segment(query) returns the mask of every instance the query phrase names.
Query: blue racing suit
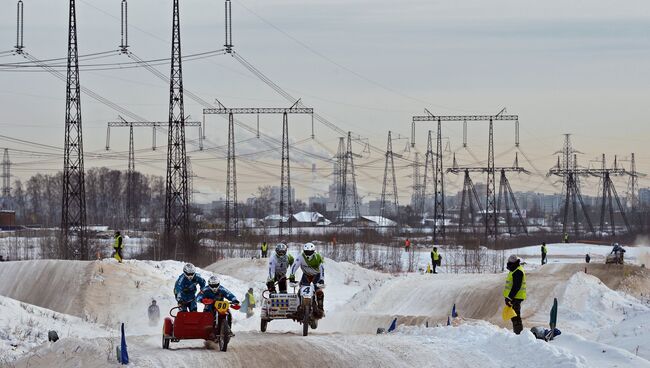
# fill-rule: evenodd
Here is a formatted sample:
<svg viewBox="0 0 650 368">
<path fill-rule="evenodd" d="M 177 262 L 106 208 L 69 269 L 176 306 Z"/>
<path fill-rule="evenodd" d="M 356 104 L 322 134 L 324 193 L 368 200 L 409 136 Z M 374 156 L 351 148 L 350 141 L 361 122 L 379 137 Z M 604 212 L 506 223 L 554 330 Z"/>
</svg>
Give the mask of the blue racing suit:
<svg viewBox="0 0 650 368">
<path fill-rule="evenodd" d="M 180 311 L 197 311 L 197 305 L 195 297 L 197 291 L 196 286 L 199 285 L 199 289 L 205 288 L 206 282 L 198 273 L 195 273 L 193 278 L 190 280 L 183 274 L 180 275 L 175 283 L 174 292 L 175 297 L 180 307 Z"/>
<path fill-rule="evenodd" d="M 203 287 L 199 293 L 196 298 L 195 303 L 201 303 L 202 299 L 206 298 L 214 300 L 223 300 L 224 298 L 235 304 L 239 304 L 239 302 L 235 296 L 227 289 L 220 284 L 216 293 L 209 286 Z M 214 312 L 214 304 L 205 304 L 204 307 L 203 312 Z"/>
</svg>

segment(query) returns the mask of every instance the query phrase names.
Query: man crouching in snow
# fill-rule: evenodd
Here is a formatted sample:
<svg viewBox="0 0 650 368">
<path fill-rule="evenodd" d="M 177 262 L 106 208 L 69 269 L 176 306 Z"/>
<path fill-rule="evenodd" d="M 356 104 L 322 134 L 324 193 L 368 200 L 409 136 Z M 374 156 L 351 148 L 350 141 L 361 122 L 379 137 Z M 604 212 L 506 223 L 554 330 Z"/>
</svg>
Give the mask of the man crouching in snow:
<svg viewBox="0 0 650 368">
<path fill-rule="evenodd" d="M 520 259 L 515 255 L 510 255 L 507 261 L 506 267 L 510 271 L 507 276 L 505 286 L 503 293 L 506 305 L 511 306 L 517 315 L 511 319 L 513 326 L 513 330 L 515 334 L 520 334 L 523 329 L 523 325 L 521 317 L 521 304 L 526 298 L 526 278 L 524 270 L 520 263 Z"/>
</svg>

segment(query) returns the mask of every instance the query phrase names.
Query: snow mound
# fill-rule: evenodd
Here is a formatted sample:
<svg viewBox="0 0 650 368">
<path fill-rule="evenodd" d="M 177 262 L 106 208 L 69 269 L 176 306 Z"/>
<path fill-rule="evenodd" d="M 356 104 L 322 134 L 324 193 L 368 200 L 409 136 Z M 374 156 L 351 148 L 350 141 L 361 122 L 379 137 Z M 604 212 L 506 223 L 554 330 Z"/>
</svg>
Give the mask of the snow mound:
<svg viewBox="0 0 650 368">
<path fill-rule="evenodd" d="M 552 297 L 558 297 L 558 326 L 567 326 L 574 332 L 578 332 L 584 336 L 595 337 L 600 329 L 618 324 L 627 316 L 650 311 L 649 307 L 637 299 L 621 292 L 613 290 L 608 287 L 596 277 L 582 272 L 577 272 L 565 283 L 559 284 L 544 305 L 548 306 L 547 310 L 541 309 L 531 320 L 539 322 L 543 325 L 548 325 L 548 312 L 553 302 Z"/>
<path fill-rule="evenodd" d="M 88 322 L 74 316 L 58 313 L 54 311 L 24 303 L 5 297 L 0 297 L 0 363 L 9 363 L 34 348 L 48 341 L 48 330 L 55 330 L 60 338 L 74 337 L 79 338 L 86 338 L 107 337 L 117 333 L 116 332 L 99 325 Z"/>
</svg>

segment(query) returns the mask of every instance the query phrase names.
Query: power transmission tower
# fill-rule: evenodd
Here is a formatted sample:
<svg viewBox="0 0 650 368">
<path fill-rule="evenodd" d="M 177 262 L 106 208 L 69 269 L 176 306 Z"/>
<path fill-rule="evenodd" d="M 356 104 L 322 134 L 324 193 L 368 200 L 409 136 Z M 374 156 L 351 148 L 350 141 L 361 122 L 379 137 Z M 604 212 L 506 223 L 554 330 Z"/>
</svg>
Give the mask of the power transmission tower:
<svg viewBox="0 0 650 368">
<path fill-rule="evenodd" d="M 135 198 L 135 156 L 134 147 L 133 126 L 129 125 L 129 154 L 128 161 L 126 197 L 127 202 L 126 206 L 127 224 L 129 228 L 133 228 L 136 223 L 136 219 L 139 219 L 139 208 L 137 208 Z"/>
<path fill-rule="evenodd" d="M 427 201 L 429 194 L 427 190 L 429 179 L 433 182 L 435 181 L 435 176 L 434 155 L 432 147 L 432 133 L 429 129 L 428 134 L 427 149 L 425 155 L 425 168 L 422 193 L 423 191 L 423 205 L 421 214 L 422 214 L 423 223 L 427 222 L 426 221 Z"/>
<path fill-rule="evenodd" d="M 8 148 L 5 148 L 3 153 L 2 170 L 2 196 L 5 202 L 8 200 L 11 194 L 11 176 L 10 169 L 11 165 Z"/>
<path fill-rule="evenodd" d="M 238 214 L 237 191 L 237 183 L 235 153 L 234 124 L 234 116 L 231 112 L 228 116 L 228 137 L 227 160 L 227 172 L 226 195 L 225 218 L 226 216 L 226 236 L 235 235 L 238 231 Z"/>
<path fill-rule="evenodd" d="M 193 183 L 195 175 L 194 174 L 192 167 L 191 161 L 191 157 L 187 155 L 187 162 L 188 180 L 188 184 L 189 202 L 190 204 L 194 203 L 194 190 Z"/>
<path fill-rule="evenodd" d="M 577 158 L 578 151 L 574 150 L 571 143 L 570 134 L 565 134 L 565 138 L 562 150 L 555 153 L 562 153 L 562 158 L 558 157 L 556 166 L 550 169 L 547 176 L 555 175 L 562 178 L 564 195 L 563 224 L 562 234 L 568 234 L 568 227 L 569 213 L 572 213 L 573 223 L 573 232 L 576 237 L 580 231 L 578 212 L 578 204 L 579 204 L 588 226 L 589 232 L 594 232 L 593 225 L 581 194 L 579 182 L 579 176 L 588 176 L 600 171 L 594 171 L 590 169 L 578 169 Z"/>
<path fill-rule="evenodd" d="M 233 49 L 232 38 L 232 22 L 231 1 L 227 0 L 225 2 L 225 41 L 224 46 L 227 53 L 232 53 Z"/>
<path fill-rule="evenodd" d="M 280 210 L 280 215 L 281 219 L 286 219 L 286 223 L 289 235 L 293 232 L 291 227 L 293 211 L 292 205 L 293 199 L 291 195 L 290 172 L 289 146 L 288 125 L 288 117 L 286 111 L 283 115 L 282 142 L 281 156 L 281 171 Z M 281 220 L 280 224 L 279 235 L 281 239 L 284 234 L 285 221 Z"/>
<path fill-rule="evenodd" d="M 292 210 L 292 204 L 290 178 L 289 155 L 288 114 L 309 114 L 313 116 L 313 108 L 299 107 L 300 100 L 296 101 L 291 107 L 287 108 L 227 108 L 217 100 L 218 107 L 203 109 L 203 114 L 229 115 L 229 157 L 228 162 L 233 164 L 228 169 L 232 168 L 232 172 L 227 180 L 227 187 L 230 186 L 227 190 L 227 203 L 231 203 L 232 211 L 229 211 L 227 205 L 226 218 L 226 223 L 230 226 L 227 231 L 234 231 L 234 224 L 236 224 L 236 214 L 235 209 L 236 203 L 236 190 L 235 159 L 234 124 L 234 115 L 239 114 L 281 114 L 283 115 L 281 184 L 280 203 L 280 214 L 282 217 L 286 216 L 287 224 L 281 221 L 279 235 L 283 237 L 285 225 L 289 224 L 289 233 L 291 231 L 289 218 L 293 215 Z"/>
<path fill-rule="evenodd" d="M 465 222 L 468 220 L 466 215 L 465 208 L 467 203 L 469 210 L 469 220 L 473 233 L 475 229 L 476 208 L 479 214 L 483 212 L 482 202 L 479 197 L 470 176 L 471 172 L 487 174 L 492 170 L 500 172 L 499 196 L 495 202 L 496 210 L 496 216 L 502 213 L 501 205 L 504 204 L 507 230 L 508 234 L 513 234 L 512 210 L 514 210 L 517 217 L 519 226 L 527 233 L 527 229 L 526 224 L 506 175 L 506 172 L 524 173 L 528 174 L 529 172 L 518 165 L 518 160 L 515 158 L 515 164 L 510 167 L 453 167 L 446 170 L 449 173 L 458 174 L 464 171 L 464 183 L 461 201 L 459 223 L 459 233 L 463 233 Z M 484 218 L 488 216 L 486 213 Z M 498 235 L 498 227 L 496 232 Z"/>
<path fill-rule="evenodd" d="M 444 245 L 445 241 L 445 209 L 444 186 L 443 156 L 442 153 L 441 121 L 442 120 L 438 119 L 437 124 L 436 155 L 436 160 L 434 180 L 434 221 L 433 244 L 439 244 L 438 241 L 441 240 Z"/>
<path fill-rule="evenodd" d="M 413 183 L 412 187 L 413 191 L 411 203 L 414 211 L 417 215 L 421 215 L 423 213 L 424 201 L 424 197 L 422 180 L 420 172 L 421 164 L 420 159 L 420 155 L 417 151 L 415 154 L 413 166 Z"/>
<path fill-rule="evenodd" d="M 121 5 L 121 27 L 120 31 L 121 35 L 121 41 L 119 49 L 122 54 L 128 54 L 128 46 L 129 48 L 128 41 L 128 7 L 127 0 L 122 0 Z"/>
<path fill-rule="evenodd" d="M 630 175 L 627 171 L 618 167 L 617 161 L 615 157 L 613 169 L 603 169 L 599 172 L 595 170 L 589 171 L 593 175 L 600 175 L 602 179 L 601 213 L 600 214 L 600 235 L 602 236 L 604 233 L 606 221 L 606 214 L 609 214 L 609 221 L 612 236 L 616 236 L 616 229 L 614 211 L 613 199 L 615 200 L 619 211 L 628 232 L 632 231 L 631 230 L 626 214 L 611 178 L 611 176 L 615 176 Z M 603 156 L 603 162 L 605 162 L 604 154 Z"/>
<path fill-rule="evenodd" d="M 155 151 L 157 147 L 156 138 L 156 131 L 163 127 L 168 126 L 168 122 L 128 121 L 121 116 L 118 116 L 121 121 L 107 122 L 106 146 L 106 150 L 110 151 L 110 136 L 111 128 L 122 127 L 129 127 L 129 158 L 127 176 L 126 201 L 128 202 L 125 205 L 127 217 L 128 225 L 131 226 L 136 223 L 134 221 L 139 217 L 140 211 L 137 205 L 139 202 L 135 196 L 135 182 L 136 178 L 135 171 L 135 155 L 133 133 L 133 128 L 148 127 L 152 127 L 152 150 Z M 185 121 L 185 127 L 199 127 L 199 149 L 203 150 L 203 138 L 201 122 L 189 122 Z"/>
<path fill-rule="evenodd" d="M 352 150 L 352 139 L 351 132 L 348 132 L 347 139 L 347 149 L 345 155 L 345 163 L 343 169 L 342 191 L 340 199 L 338 219 L 336 220 L 340 223 L 344 223 L 359 218 L 359 205 L 356 184 L 356 179 L 353 160 L 355 155 Z"/>
<path fill-rule="evenodd" d="M 385 218 L 391 214 L 394 216 L 396 222 L 399 224 L 399 205 L 397 187 L 394 164 L 394 153 L 392 147 L 392 134 L 390 130 L 388 133 L 387 147 L 385 157 L 385 167 L 380 206 L 380 226 L 387 226 Z M 392 203 L 387 203 L 386 196 L 392 197 Z M 392 187 L 392 193 L 387 193 L 387 188 Z M 388 204 L 391 208 L 386 208 Z"/>
<path fill-rule="evenodd" d="M 166 179 L 165 230 L 165 236 L 164 247 L 162 252 L 164 257 L 172 256 L 176 258 L 179 254 L 179 246 L 183 254 L 187 251 L 192 251 L 193 246 L 189 240 L 190 221 L 189 216 L 189 202 L 188 181 L 186 161 L 185 121 L 183 93 L 182 60 L 180 28 L 179 0 L 173 0 L 172 38 L 169 107 L 167 168 Z"/>
<path fill-rule="evenodd" d="M 495 181 L 496 173 L 494 167 L 493 121 L 513 121 L 515 124 L 515 146 L 519 146 L 518 127 L 518 115 L 505 115 L 505 108 L 495 115 L 465 115 L 435 116 L 430 111 L 425 109 L 427 115 L 419 116 L 413 116 L 412 121 L 412 132 L 411 141 L 412 147 L 415 143 L 415 124 L 418 122 L 437 122 L 438 128 L 436 155 L 436 190 L 434 213 L 434 244 L 441 237 L 444 244 L 445 239 L 444 218 L 444 182 L 442 162 L 441 122 L 462 122 L 464 127 L 464 131 L 463 143 L 466 147 L 466 125 L 468 121 L 484 121 L 489 122 L 489 134 L 488 155 L 486 203 L 485 231 L 486 241 L 492 238 L 496 242 L 497 232 L 496 179 Z"/>
<path fill-rule="evenodd" d="M 76 16 L 76 0 L 70 0 L 69 8 L 68 53 L 67 61 L 66 104 L 63 180 L 62 217 L 61 234 L 63 250 L 61 256 L 66 259 L 88 259 L 88 249 L 86 235 L 86 206 L 84 168 L 80 92 Z"/>
<path fill-rule="evenodd" d="M 341 201 L 341 198 L 343 194 L 343 178 L 346 155 L 346 150 L 345 137 L 339 137 L 339 143 L 333 170 L 334 177 L 335 195 L 335 209 L 338 210 L 338 206 Z"/>
<path fill-rule="evenodd" d="M 24 45 L 23 31 L 24 27 L 24 8 L 22 0 L 18 0 L 17 5 L 17 27 L 16 40 L 16 44 L 14 48 L 14 52 L 19 55 L 23 53 Z"/>
</svg>

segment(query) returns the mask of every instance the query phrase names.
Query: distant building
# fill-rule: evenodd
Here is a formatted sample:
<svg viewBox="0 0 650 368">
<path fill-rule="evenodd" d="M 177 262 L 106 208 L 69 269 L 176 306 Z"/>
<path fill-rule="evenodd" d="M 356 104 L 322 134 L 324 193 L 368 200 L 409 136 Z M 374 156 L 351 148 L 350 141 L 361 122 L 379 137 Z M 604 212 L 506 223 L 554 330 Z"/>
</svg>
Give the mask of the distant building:
<svg viewBox="0 0 650 368">
<path fill-rule="evenodd" d="M 650 205 L 650 188 L 642 188 L 641 190 L 640 188 L 638 195 L 638 199 L 640 204 L 646 206 Z"/>
<path fill-rule="evenodd" d="M 306 227 L 323 226 L 327 226 L 331 224 L 331 221 L 327 219 L 321 214 L 317 212 L 303 211 L 293 215 L 290 219 L 291 225 L 294 227 Z"/>
<path fill-rule="evenodd" d="M 16 216 L 15 211 L 7 210 L 0 210 L 0 228 L 12 228 L 16 226 Z"/>
</svg>

